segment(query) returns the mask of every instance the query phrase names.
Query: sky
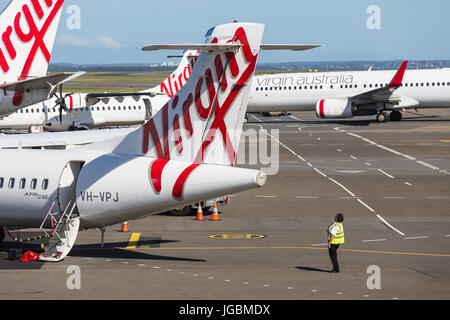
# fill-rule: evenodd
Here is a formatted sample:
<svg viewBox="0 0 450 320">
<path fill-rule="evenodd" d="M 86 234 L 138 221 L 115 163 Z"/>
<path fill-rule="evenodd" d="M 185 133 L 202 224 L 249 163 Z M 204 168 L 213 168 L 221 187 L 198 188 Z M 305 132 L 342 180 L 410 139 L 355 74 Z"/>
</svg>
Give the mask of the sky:
<svg viewBox="0 0 450 320">
<path fill-rule="evenodd" d="M 325 45 L 320 48 L 302 52 L 278 51 L 261 53 L 258 63 L 300 61 L 392 60 L 397 59 L 424 60 L 433 59 L 450 59 L 450 0 L 421 1 L 415 0 L 313 0 L 232 0 L 222 1 L 200 0 L 166 0 L 162 1 L 146 0 L 66 0 L 51 61 L 53 63 L 96 64 L 157 63 L 170 60 L 165 56 L 179 53 L 174 51 L 144 52 L 140 49 L 149 44 L 172 43 L 203 43 L 205 32 L 213 26 L 234 21 L 265 23 L 264 43 L 312 43 Z M 4 7 L 10 0 L 0 0 Z"/>
</svg>

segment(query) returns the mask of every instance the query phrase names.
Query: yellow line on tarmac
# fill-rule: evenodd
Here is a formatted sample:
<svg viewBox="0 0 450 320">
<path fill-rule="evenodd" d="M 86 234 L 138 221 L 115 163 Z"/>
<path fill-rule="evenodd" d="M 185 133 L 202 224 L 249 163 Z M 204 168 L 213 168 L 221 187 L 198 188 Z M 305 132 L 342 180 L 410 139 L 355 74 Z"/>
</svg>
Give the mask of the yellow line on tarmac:
<svg viewBox="0 0 450 320">
<path fill-rule="evenodd" d="M 127 249 L 136 249 L 136 246 L 140 238 L 141 234 L 142 233 L 132 233 L 129 240 L 128 245 L 126 248 Z"/>
<path fill-rule="evenodd" d="M 181 250 L 179 251 L 192 250 L 231 250 L 254 249 L 301 249 L 324 250 L 328 250 L 328 248 L 307 247 L 299 246 L 242 246 L 237 247 L 233 246 L 213 246 L 209 247 L 161 247 L 157 248 L 143 247 L 138 249 L 155 250 L 170 250 L 174 251 Z M 347 249 L 339 249 L 340 252 L 349 252 L 370 253 L 383 254 L 404 255 L 423 256 L 446 257 L 450 257 L 450 254 L 443 254 L 421 253 L 400 252 L 382 251 L 367 250 Z M 132 247 L 127 247 L 128 249 Z"/>
</svg>

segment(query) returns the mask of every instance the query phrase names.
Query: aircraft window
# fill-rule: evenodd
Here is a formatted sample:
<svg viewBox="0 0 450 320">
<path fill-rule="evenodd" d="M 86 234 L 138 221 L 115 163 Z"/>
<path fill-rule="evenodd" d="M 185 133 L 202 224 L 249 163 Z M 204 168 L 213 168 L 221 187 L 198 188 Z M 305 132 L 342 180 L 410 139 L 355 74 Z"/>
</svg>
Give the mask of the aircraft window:
<svg viewBox="0 0 450 320">
<path fill-rule="evenodd" d="M 131 110 L 131 106 L 128 106 L 128 110 Z"/>
<path fill-rule="evenodd" d="M 450 82 L 447 82 L 447 86 L 450 86 Z"/>
<path fill-rule="evenodd" d="M 416 87 L 420 86 L 419 85 L 419 83 L 416 83 Z"/>
<path fill-rule="evenodd" d="M 440 83 L 438 81 L 437 86 L 440 86 Z"/>
<path fill-rule="evenodd" d="M 341 90 L 343 87 L 343 85 L 340 85 Z"/>
<path fill-rule="evenodd" d="M 378 84 L 375 84 L 376 89 L 378 86 Z"/>
<path fill-rule="evenodd" d="M 284 90 L 287 90 L 287 87 L 284 87 Z"/>
<path fill-rule="evenodd" d="M 298 89 L 296 88 L 298 87 L 294 86 L 294 90 Z"/>
<path fill-rule="evenodd" d="M 107 108 L 108 108 L 108 111 L 112 110 L 111 109 L 109 105 Z"/>
<path fill-rule="evenodd" d="M 268 89 L 266 86 L 265 90 L 267 91 Z"/>
<path fill-rule="evenodd" d="M 291 86 L 289 86 L 289 90 L 291 90 Z"/>
<path fill-rule="evenodd" d="M 323 89 L 323 86 L 321 84 L 320 89 Z"/>
<path fill-rule="evenodd" d="M 299 86 L 298 89 L 301 90 L 302 88 L 302 86 Z"/>
<path fill-rule="evenodd" d="M 26 179 L 24 178 L 22 178 L 19 183 L 19 187 L 20 189 L 24 189 L 26 184 Z"/>
<path fill-rule="evenodd" d="M 26 113 L 29 113 L 29 110 L 27 109 L 25 109 Z"/>
<path fill-rule="evenodd" d="M 138 109 L 141 110 L 141 106 L 138 106 Z"/>
<path fill-rule="evenodd" d="M 317 87 L 319 86 L 315 86 L 315 89 L 319 88 Z"/>
<path fill-rule="evenodd" d="M 313 86 L 310 86 L 310 89 L 313 89 Z"/>
<path fill-rule="evenodd" d="M 113 108 L 114 112 L 116 109 L 116 107 L 114 105 Z"/>
<path fill-rule="evenodd" d="M 35 178 L 31 180 L 30 187 L 32 190 L 35 190 L 37 186 L 37 179 Z"/>
<path fill-rule="evenodd" d="M 429 86 L 429 83 L 426 83 L 426 86 Z"/>
<path fill-rule="evenodd" d="M 100 111 L 100 109 L 101 108 L 97 107 L 97 111 Z"/>
<path fill-rule="evenodd" d="M 43 190 L 47 190 L 48 186 L 48 181 L 49 183 L 48 179 L 44 179 L 42 183 L 42 188 Z"/>
<path fill-rule="evenodd" d="M 435 86 L 435 83 L 433 81 L 432 86 Z"/>
<path fill-rule="evenodd" d="M 133 109 L 136 110 L 136 106 L 133 106 Z"/>
<path fill-rule="evenodd" d="M 22 110 L 21 108 L 20 113 L 23 113 L 23 109 Z"/>
<path fill-rule="evenodd" d="M 2 189 L 4 184 L 4 178 L 2 178 L 4 177 L 0 178 L 0 189 Z"/>
<path fill-rule="evenodd" d="M 118 108 L 119 112 L 121 109 L 121 107 L 119 105 Z"/>
<path fill-rule="evenodd" d="M 424 83 L 421 83 L 421 86 L 424 86 Z"/>
<path fill-rule="evenodd" d="M 102 107 L 102 110 L 105 111 L 105 107 Z"/>
<path fill-rule="evenodd" d="M 405 83 L 405 87 L 408 87 L 408 83 Z"/>
<path fill-rule="evenodd" d="M 271 86 L 269 90 L 272 91 L 273 88 Z M 130 110 L 130 107 L 129 108 Z"/>
<path fill-rule="evenodd" d="M 357 88 L 357 87 L 356 83 L 354 87 Z"/>
<path fill-rule="evenodd" d="M 9 189 L 13 189 L 14 188 L 15 180 L 14 178 L 10 178 L 9 183 Z"/>
</svg>

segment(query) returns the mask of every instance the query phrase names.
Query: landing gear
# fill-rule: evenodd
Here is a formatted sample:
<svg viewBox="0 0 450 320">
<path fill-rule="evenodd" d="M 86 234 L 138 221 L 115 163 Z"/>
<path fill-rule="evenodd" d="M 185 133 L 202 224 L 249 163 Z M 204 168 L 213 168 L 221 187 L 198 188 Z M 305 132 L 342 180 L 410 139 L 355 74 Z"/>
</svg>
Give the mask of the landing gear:
<svg viewBox="0 0 450 320">
<path fill-rule="evenodd" d="M 385 112 L 382 112 L 378 113 L 378 114 L 376 118 L 378 122 L 383 123 L 381 122 L 386 122 L 388 118 L 388 114 Z"/>
<path fill-rule="evenodd" d="M 390 116 L 390 120 L 393 121 L 400 121 L 402 118 L 402 113 L 398 111 L 395 110 L 391 112 Z"/>
</svg>

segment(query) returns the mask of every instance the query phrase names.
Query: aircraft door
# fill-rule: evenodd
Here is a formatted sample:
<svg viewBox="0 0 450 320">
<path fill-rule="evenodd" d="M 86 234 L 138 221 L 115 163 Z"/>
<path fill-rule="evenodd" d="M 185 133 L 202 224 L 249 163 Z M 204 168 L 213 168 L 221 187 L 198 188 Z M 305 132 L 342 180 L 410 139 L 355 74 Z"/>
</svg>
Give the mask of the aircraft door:
<svg viewBox="0 0 450 320">
<path fill-rule="evenodd" d="M 60 213 L 64 212 L 70 201 L 76 201 L 76 186 L 79 174 L 85 162 L 71 161 L 65 166 L 60 177 L 59 185 L 58 190 L 58 202 L 60 209 Z M 76 207 L 74 213 L 78 213 Z M 71 207 L 68 208 L 71 209 Z"/>
<path fill-rule="evenodd" d="M 152 117 L 152 112 L 150 99 L 143 99 L 145 105 L 145 109 L 146 115 L 145 113 L 145 118 L 146 122 L 148 120 Z"/>
</svg>

